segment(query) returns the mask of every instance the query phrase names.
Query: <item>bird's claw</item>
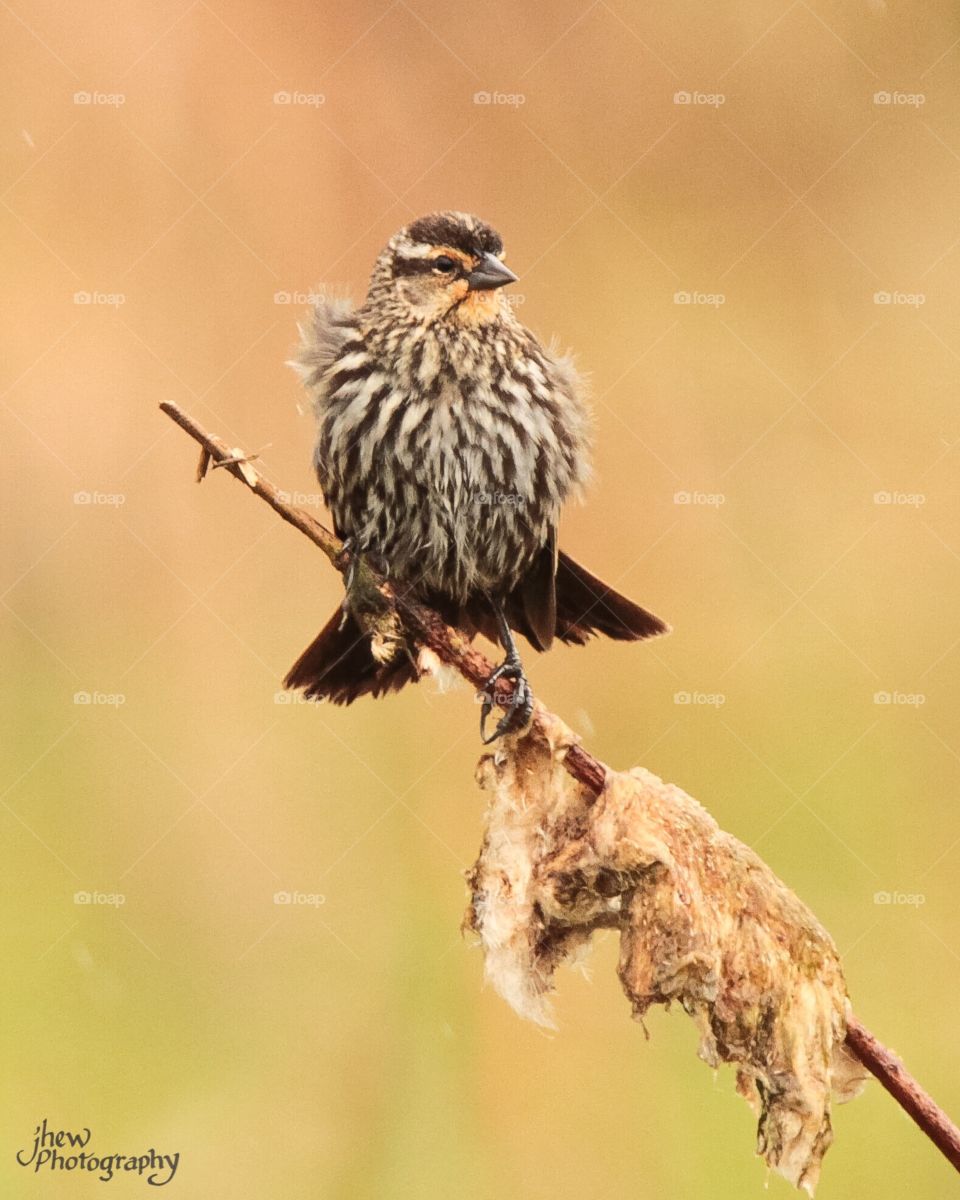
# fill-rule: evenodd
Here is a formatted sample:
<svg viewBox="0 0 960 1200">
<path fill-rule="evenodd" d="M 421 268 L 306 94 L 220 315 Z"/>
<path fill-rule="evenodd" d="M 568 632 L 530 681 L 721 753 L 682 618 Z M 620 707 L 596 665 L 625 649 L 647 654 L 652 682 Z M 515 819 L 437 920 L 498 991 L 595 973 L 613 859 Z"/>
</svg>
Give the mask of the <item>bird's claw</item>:
<svg viewBox="0 0 960 1200">
<path fill-rule="evenodd" d="M 354 537 L 349 537 L 343 540 L 340 550 L 336 557 L 334 564 L 339 571 L 350 570 L 355 561 L 354 548 Z"/>
<path fill-rule="evenodd" d="M 486 681 L 480 694 L 483 698 L 480 721 L 481 740 L 488 746 L 508 732 L 521 729 L 530 721 L 533 711 L 533 694 L 520 663 L 508 658 L 493 671 Z M 514 690 L 508 708 L 490 735 L 486 735 L 486 723 L 493 708 L 495 683 L 501 678 L 512 679 L 514 683 Z"/>
</svg>

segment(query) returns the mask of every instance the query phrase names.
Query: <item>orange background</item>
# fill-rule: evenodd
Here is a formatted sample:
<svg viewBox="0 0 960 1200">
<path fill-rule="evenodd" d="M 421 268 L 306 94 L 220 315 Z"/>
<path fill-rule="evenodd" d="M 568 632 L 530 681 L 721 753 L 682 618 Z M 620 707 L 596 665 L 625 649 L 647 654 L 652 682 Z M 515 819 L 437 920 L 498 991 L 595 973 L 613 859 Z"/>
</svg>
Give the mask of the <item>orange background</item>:
<svg viewBox="0 0 960 1200">
<path fill-rule="evenodd" d="M 442 206 L 474 210 L 503 232 L 523 322 L 573 348 L 594 389 L 597 475 L 588 505 L 566 515 L 567 548 L 676 627 L 668 641 L 527 655 L 534 687 L 611 764 L 645 766 L 688 789 L 799 892 L 838 939 L 857 1011 L 956 1115 L 960 1102 L 954 1030 L 960 946 L 955 892 L 960 852 L 960 458 L 959 16 L 948 2 L 538 3 L 117 2 L 82 5 L 15 0 L 2 8 L 3 467 L 4 845 L 3 1195 L 104 1195 L 94 1178 L 31 1175 L 12 1162 L 43 1115 L 57 1128 L 89 1126 L 100 1152 L 181 1151 L 175 1190 L 182 1197 L 744 1197 L 762 1188 L 749 1109 L 694 1057 L 695 1032 L 681 1012 L 650 1014 L 650 1042 L 632 1022 L 614 975 L 616 943 L 600 939 L 589 979 L 562 973 L 554 1037 L 522 1023 L 482 982 L 481 956 L 457 933 L 483 810 L 473 779 L 477 712 L 467 689 L 440 696 L 429 685 L 347 710 L 275 702 L 281 675 L 339 601 L 339 580 L 307 542 L 218 472 L 197 488 L 194 446 L 156 410 L 170 399 L 261 462 L 280 487 L 310 494 L 312 426 L 287 359 L 303 305 L 275 300 L 316 287 L 360 298 L 378 248 L 407 219 Z M 820 1198 L 942 1197 L 953 1173 L 877 1087 L 837 1115 Z M 322 907 L 274 905 L 282 890 L 323 894 Z M 122 893 L 123 906 L 75 904 L 76 891 Z M 123 705 L 74 703 L 76 692 L 122 695 Z M 110 1195 L 142 1195 L 145 1183 L 119 1178 Z M 675 303 L 678 291 L 723 297 L 723 303 Z M 475 103 L 476 92 L 522 97 L 522 103 Z M 724 100 L 682 105 L 678 91 Z M 324 98 L 277 104 L 276 92 Z M 877 892 L 923 901 L 877 903 Z"/>
</svg>

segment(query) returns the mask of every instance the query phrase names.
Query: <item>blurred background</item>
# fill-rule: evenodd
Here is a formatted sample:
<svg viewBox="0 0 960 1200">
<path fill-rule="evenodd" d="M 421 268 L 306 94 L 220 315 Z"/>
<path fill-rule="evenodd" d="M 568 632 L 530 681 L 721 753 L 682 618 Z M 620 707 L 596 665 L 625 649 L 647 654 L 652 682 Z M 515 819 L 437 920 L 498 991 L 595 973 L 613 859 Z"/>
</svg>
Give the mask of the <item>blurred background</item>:
<svg viewBox="0 0 960 1200">
<path fill-rule="evenodd" d="M 95 1176 L 32 1174 L 13 1161 L 44 1116 L 54 1129 L 89 1127 L 98 1153 L 181 1152 L 173 1190 L 186 1197 L 760 1196 L 767 1176 L 753 1154 L 755 1122 L 726 1069 L 715 1076 L 695 1058 L 695 1030 L 681 1012 L 651 1012 L 646 1041 L 617 986 L 615 940 L 598 938 L 587 975 L 562 973 L 554 1036 L 522 1023 L 483 983 L 480 953 L 457 932 L 482 824 L 476 708 L 466 688 L 440 696 L 430 684 L 342 711 L 278 696 L 282 675 L 339 601 L 340 581 L 310 544 L 218 472 L 197 487 L 194 446 L 156 408 L 173 400 L 231 443 L 262 454 L 262 470 L 322 517 L 309 464 L 313 427 L 287 359 L 310 292 L 361 297 L 377 250 L 409 218 L 443 206 L 476 211 L 503 232 L 521 320 L 574 350 L 593 383 L 597 478 L 587 505 L 567 514 L 562 541 L 573 554 L 675 625 L 656 645 L 561 649 L 529 663 L 535 690 L 611 765 L 641 764 L 690 791 L 798 891 L 838 940 L 857 1012 L 957 1117 L 958 868 L 960 864 L 960 283 L 960 127 L 956 118 L 960 23 L 955 4 L 768 0 L 447 5 L 439 0 L 380 0 L 347 6 L 309 0 L 112 0 L 84 5 L 14 0 L 3 6 L 2 285 L 3 695 L 3 1094 L 0 1191 L 11 1197 L 103 1195 Z M 824 1164 L 820 1198 L 944 1196 L 953 1172 L 876 1085 L 834 1117 L 837 1139 Z M 113 1179 L 111 1196 L 143 1195 L 137 1176 Z"/>
</svg>

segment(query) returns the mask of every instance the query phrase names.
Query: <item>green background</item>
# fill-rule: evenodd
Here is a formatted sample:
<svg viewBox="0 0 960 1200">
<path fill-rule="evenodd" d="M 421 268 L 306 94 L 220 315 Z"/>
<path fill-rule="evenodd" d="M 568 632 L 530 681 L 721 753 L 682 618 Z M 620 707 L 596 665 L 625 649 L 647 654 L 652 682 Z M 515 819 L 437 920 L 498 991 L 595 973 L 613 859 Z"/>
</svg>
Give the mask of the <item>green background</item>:
<svg viewBox="0 0 960 1200">
<path fill-rule="evenodd" d="M 145 1182 L 31 1175 L 13 1163 L 43 1115 L 57 1128 L 89 1127 L 101 1153 L 181 1152 L 171 1193 L 186 1197 L 745 1197 L 765 1188 L 749 1108 L 695 1057 L 696 1032 L 682 1013 L 651 1012 L 646 1041 L 615 981 L 616 942 L 598 938 L 588 974 L 561 972 L 555 1035 L 522 1023 L 483 983 L 480 952 L 457 932 L 482 822 L 475 706 L 466 688 L 441 695 L 430 684 L 347 710 L 274 702 L 282 674 L 339 601 L 339 581 L 316 550 L 219 472 L 197 488 L 194 447 L 155 407 L 172 399 L 233 444 L 262 452 L 262 467 L 279 486 L 311 495 L 311 420 L 286 366 L 303 303 L 274 300 L 315 287 L 360 297 L 376 251 L 405 220 L 440 206 L 476 210 L 504 233 L 520 319 L 575 350 L 594 387 L 597 474 L 587 505 L 565 515 L 563 545 L 676 627 L 662 643 L 527 654 L 534 688 L 611 765 L 641 764 L 690 791 L 796 889 L 838 940 L 857 1013 L 949 1108 L 960 1111 L 955 1029 L 960 946 L 955 895 L 960 845 L 960 497 L 958 20 L 954 5 L 825 2 L 458 4 L 429 0 L 353 4 L 127 0 L 78 6 L 19 0 L 0 11 L 4 59 L 2 407 L 4 726 L 0 890 L 5 904 L 0 1192 L 11 1197 L 144 1195 Z M 954 1173 L 877 1086 L 837 1115 L 820 1198 L 945 1196 Z M 76 891 L 122 892 L 122 907 L 74 904 Z M 322 907 L 274 905 L 281 890 L 324 894 Z M 74 704 L 76 691 L 123 694 L 121 706 Z M 674 303 L 677 291 L 723 294 L 723 305 Z M 675 104 L 678 91 L 724 96 L 723 104 Z M 722 705 L 676 703 L 682 691 L 722 695 Z M 75 503 L 76 492 L 123 496 L 123 505 Z M 123 104 L 73 102 L 81 91 L 123 95 Z M 923 704 L 876 704 L 876 692 L 923 696 Z M 921 895 L 921 904 L 876 904 L 882 891 Z M 280 91 L 323 95 L 323 103 L 274 103 Z M 74 303 L 74 293 L 122 294 L 123 303 Z M 523 104 L 474 102 L 477 91 L 522 96 Z M 924 295 L 924 304 L 874 302 L 882 292 Z M 924 102 L 876 104 L 873 93 L 901 91 Z M 875 503 L 878 491 L 923 502 Z M 678 504 L 683 491 L 723 500 Z"/>
</svg>

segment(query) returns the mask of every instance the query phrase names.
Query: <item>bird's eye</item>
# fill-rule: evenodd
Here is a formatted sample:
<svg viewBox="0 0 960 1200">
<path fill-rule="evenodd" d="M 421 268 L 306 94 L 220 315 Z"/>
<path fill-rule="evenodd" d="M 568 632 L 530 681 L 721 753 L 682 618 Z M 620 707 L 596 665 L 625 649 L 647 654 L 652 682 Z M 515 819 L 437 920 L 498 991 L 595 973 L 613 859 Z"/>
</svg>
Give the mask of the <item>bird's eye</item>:
<svg viewBox="0 0 960 1200">
<path fill-rule="evenodd" d="M 433 259 L 433 268 L 443 273 L 448 274 L 455 270 L 457 265 L 454 259 L 444 254 Z"/>
</svg>

